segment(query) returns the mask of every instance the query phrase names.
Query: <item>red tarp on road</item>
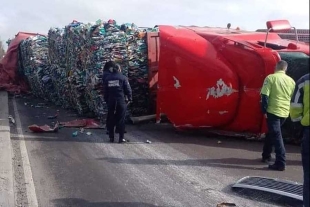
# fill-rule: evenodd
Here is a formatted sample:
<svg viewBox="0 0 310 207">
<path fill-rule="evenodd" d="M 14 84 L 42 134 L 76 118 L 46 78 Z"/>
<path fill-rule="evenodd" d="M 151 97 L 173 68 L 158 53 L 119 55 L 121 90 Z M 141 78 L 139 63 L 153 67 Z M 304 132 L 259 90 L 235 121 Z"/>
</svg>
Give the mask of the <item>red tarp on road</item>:
<svg viewBox="0 0 310 207">
<path fill-rule="evenodd" d="M 27 37 L 38 35 L 35 33 L 31 33 L 19 32 L 11 42 L 9 46 L 6 54 L 0 62 L 0 90 L 5 90 L 9 92 L 18 93 L 27 91 L 27 86 L 25 82 L 18 74 L 18 53 L 19 43 L 23 40 L 29 38 Z"/>
</svg>

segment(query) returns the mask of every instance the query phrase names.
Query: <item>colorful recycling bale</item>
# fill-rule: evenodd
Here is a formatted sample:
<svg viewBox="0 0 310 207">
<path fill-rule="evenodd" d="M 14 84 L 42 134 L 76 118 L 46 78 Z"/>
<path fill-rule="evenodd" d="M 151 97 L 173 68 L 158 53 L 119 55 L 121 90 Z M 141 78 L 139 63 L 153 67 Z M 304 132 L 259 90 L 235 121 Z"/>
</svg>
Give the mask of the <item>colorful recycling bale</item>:
<svg viewBox="0 0 310 207">
<path fill-rule="evenodd" d="M 68 78 L 68 74 L 66 68 L 66 58 L 67 46 L 64 40 L 64 32 L 65 32 L 64 28 L 50 28 L 48 35 L 49 62 L 51 64 L 50 69 L 51 78 L 55 88 L 55 91 L 58 97 L 58 100 L 56 104 L 61 106 L 67 109 L 72 108 L 72 104 L 70 102 L 70 93 L 71 95 Z"/>
<path fill-rule="evenodd" d="M 86 82 L 86 75 L 85 64 L 87 57 L 86 50 L 85 45 L 86 47 L 86 41 L 88 37 L 87 35 L 90 28 L 92 24 L 84 24 L 80 22 L 74 21 L 65 27 L 64 40 L 66 47 L 66 73 L 68 74 L 68 78 L 70 91 L 70 102 L 75 110 L 80 114 L 85 114 L 90 112 L 89 107 L 87 106 L 85 94 Z"/>
<path fill-rule="evenodd" d="M 33 94 L 38 97 L 42 98 L 46 100 L 51 101 L 56 103 L 58 101 L 58 97 L 54 89 L 53 81 L 51 81 L 50 68 L 48 57 L 48 44 L 47 37 L 43 35 L 35 35 L 37 36 L 30 37 L 24 40 L 20 44 L 19 57 L 19 73 L 23 74 L 27 79 Z"/>
<path fill-rule="evenodd" d="M 48 38 L 45 37 L 45 43 L 36 43 L 36 49 L 31 49 L 33 44 L 30 40 L 26 41 L 21 45 L 20 56 L 22 72 L 26 75 L 32 90 L 36 94 L 41 97 L 47 98 L 62 107 L 75 109 L 81 115 L 92 113 L 101 119 L 107 114 L 107 106 L 103 99 L 103 83 L 102 76 L 105 63 L 111 60 L 120 64 L 122 68 L 122 73 L 127 76 L 133 91 L 133 101 L 127 112 L 127 116 L 135 116 L 146 115 L 148 112 L 149 98 L 148 75 L 148 56 L 146 36 L 147 31 L 151 31 L 154 29 L 146 28 L 140 29 L 134 24 L 125 23 L 127 24 L 118 25 L 113 19 L 106 22 L 99 20 L 94 23 L 83 24 L 82 22 L 74 21 L 63 28 L 51 28 L 48 33 Z M 44 51 L 48 50 L 48 55 L 44 62 L 40 65 L 36 64 L 31 66 L 32 62 L 27 61 L 31 55 L 36 58 L 40 59 L 42 55 L 36 53 L 39 47 Z M 48 97 L 44 94 L 50 94 Z"/>
<path fill-rule="evenodd" d="M 64 42 L 64 29 L 62 28 L 51 28 L 48 33 L 48 47 L 50 64 L 55 64 L 59 66 L 60 67 L 64 68 L 66 64 L 66 46 Z"/>
</svg>

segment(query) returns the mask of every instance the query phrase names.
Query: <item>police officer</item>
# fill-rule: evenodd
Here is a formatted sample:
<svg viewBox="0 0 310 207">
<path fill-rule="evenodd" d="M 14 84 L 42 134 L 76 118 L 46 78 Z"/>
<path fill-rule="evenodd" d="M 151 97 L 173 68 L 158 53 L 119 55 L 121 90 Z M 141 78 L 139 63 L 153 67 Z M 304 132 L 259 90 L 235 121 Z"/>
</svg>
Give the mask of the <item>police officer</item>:
<svg viewBox="0 0 310 207">
<path fill-rule="evenodd" d="M 124 142 L 125 116 L 127 108 L 126 97 L 130 103 L 132 100 L 132 91 L 129 83 L 127 77 L 121 74 L 121 67 L 113 61 L 112 66 L 112 73 L 105 79 L 104 86 L 104 98 L 108 106 L 107 126 L 109 133 L 110 142 L 114 142 L 114 131 L 115 125 L 119 132 L 119 143 Z"/>
<path fill-rule="evenodd" d="M 109 61 L 107 62 L 106 62 L 104 66 L 102 78 L 103 84 L 105 83 L 105 79 L 112 73 L 113 67 L 114 62 L 113 61 Z M 106 117 L 106 127 L 107 131 L 106 134 L 109 134 L 107 125 L 108 121 Z"/>
<path fill-rule="evenodd" d="M 275 148 L 276 158 L 274 165 L 269 165 L 269 169 L 281 171 L 285 170 L 286 161 L 284 144 L 281 131 L 281 127 L 286 119 L 289 115 L 290 109 L 290 103 L 295 87 L 295 83 L 293 79 L 289 77 L 286 73 L 288 65 L 286 61 L 282 60 L 277 63 L 274 74 L 269 75 L 265 78 L 263 86 L 261 92 L 262 106 L 262 110 L 266 117 L 267 118 L 268 132 L 265 139 L 264 144 L 262 156 L 262 162 L 271 162 L 271 155 L 273 147 Z"/>
<path fill-rule="evenodd" d="M 310 85 L 309 83 L 310 79 L 310 75 L 308 74 L 302 77 L 297 81 L 295 90 L 292 98 L 290 112 L 290 116 L 292 121 L 300 124 L 303 126 L 303 134 L 301 154 L 302 154 L 302 161 L 304 178 L 303 191 L 303 199 L 304 207 L 309 207 L 309 189 L 310 185 L 309 180 L 309 173 L 310 175 L 309 168 L 310 167 L 309 160 L 309 139 L 310 117 L 309 105 L 310 93 Z"/>
</svg>

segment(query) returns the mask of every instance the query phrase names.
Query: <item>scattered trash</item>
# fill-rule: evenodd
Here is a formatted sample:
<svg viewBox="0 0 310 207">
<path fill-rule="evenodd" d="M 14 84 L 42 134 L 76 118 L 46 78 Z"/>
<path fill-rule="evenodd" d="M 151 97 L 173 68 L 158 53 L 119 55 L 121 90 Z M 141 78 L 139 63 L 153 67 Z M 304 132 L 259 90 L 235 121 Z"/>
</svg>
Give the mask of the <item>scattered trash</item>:
<svg viewBox="0 0 310 207">
<path fill-rule="evenodd" d="M 84 128 L 80 128 L 80 133 L 84 133 L 85 128 L 84 130 Z"/>
<path fill-rule="evenodd" d="M 35 125 L 32 125 L 28 126 L 29 130 L 30 130 L 35 133 L 48 132 L 58 132 L 59 127 L 59 123 L 57 122 L 54 127 L 55 128 L 51 128 L 51 127 L 47 125 L 40 126 L 33 124 Z"/>
<path fill-rule="evenodd" d="M 78 135 L 78 131 L 76 131 L 72 133 L 72 137 L 76 137 Z"/>
<path fill-rule="evenodd" d="M 220 203 L 222 204 L 217 204 L 217 207 L 225 207 L 236 206 L 236 204 L 232 203 Z"/>
<path fill-rule="evenodd" d="M 23 104 L 26 106 L 29 104 L 26 102 Z"/>
<path fill-rule="evenodd" d="M 43 108 L 43 106 L 39 105 L 37 105 L 33 107 L 37 108 Z"/>
<path fill-rule="evenodd" d="M 222 142 L 220 141 L 216 142 L 219 144 L 222 144 Z"/>
<path fill-rule="evenodd" d="M 150 140 L 146 140 L 146 143 L 151 144 L 152 142 Z"/>
<path fill-rule="evenodd" d="M 61 122 L 59 123 L 65 127 L 75 128 L 75 127 L 79 128 L 92 129 L 104 129 L 105 127 L 100 125 L 100 123 L 93 119 L 84 119 L 80 120 L 75 120 L 67 122 Z"/>
<path fill-rule="evenodd" d="M 93 134 L 90 132 L 85 133 L 89 136 Z"/>
<path fill-rule="evenodd" d="M 8 118 L 11 123 L 15 124 L 15 119 L 10 115 L 9 114 Z"/>
</svg>

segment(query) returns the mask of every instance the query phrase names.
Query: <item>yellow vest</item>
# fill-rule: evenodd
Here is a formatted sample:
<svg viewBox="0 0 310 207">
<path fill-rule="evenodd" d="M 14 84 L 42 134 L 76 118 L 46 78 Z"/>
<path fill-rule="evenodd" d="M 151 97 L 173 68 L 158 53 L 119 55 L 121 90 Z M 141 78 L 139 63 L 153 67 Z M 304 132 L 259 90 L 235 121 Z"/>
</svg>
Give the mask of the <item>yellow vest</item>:
<svg viewBox="0 0 310 207">
<path fill-rule="evenodd" d="M 265 79 L 263 86 L 261 90 L 261 94 L 268 96 L 268 105 L 267 112 L 275 115 L 281 117 L 286 118 L 289 116 L 290 110 L 290 103 L 295 87 L 295 82 L 292 78 L 287 75 L 286 75 L 284 71 L 278 71 L 273 74 L 267 76 Z"/>
</svg>

